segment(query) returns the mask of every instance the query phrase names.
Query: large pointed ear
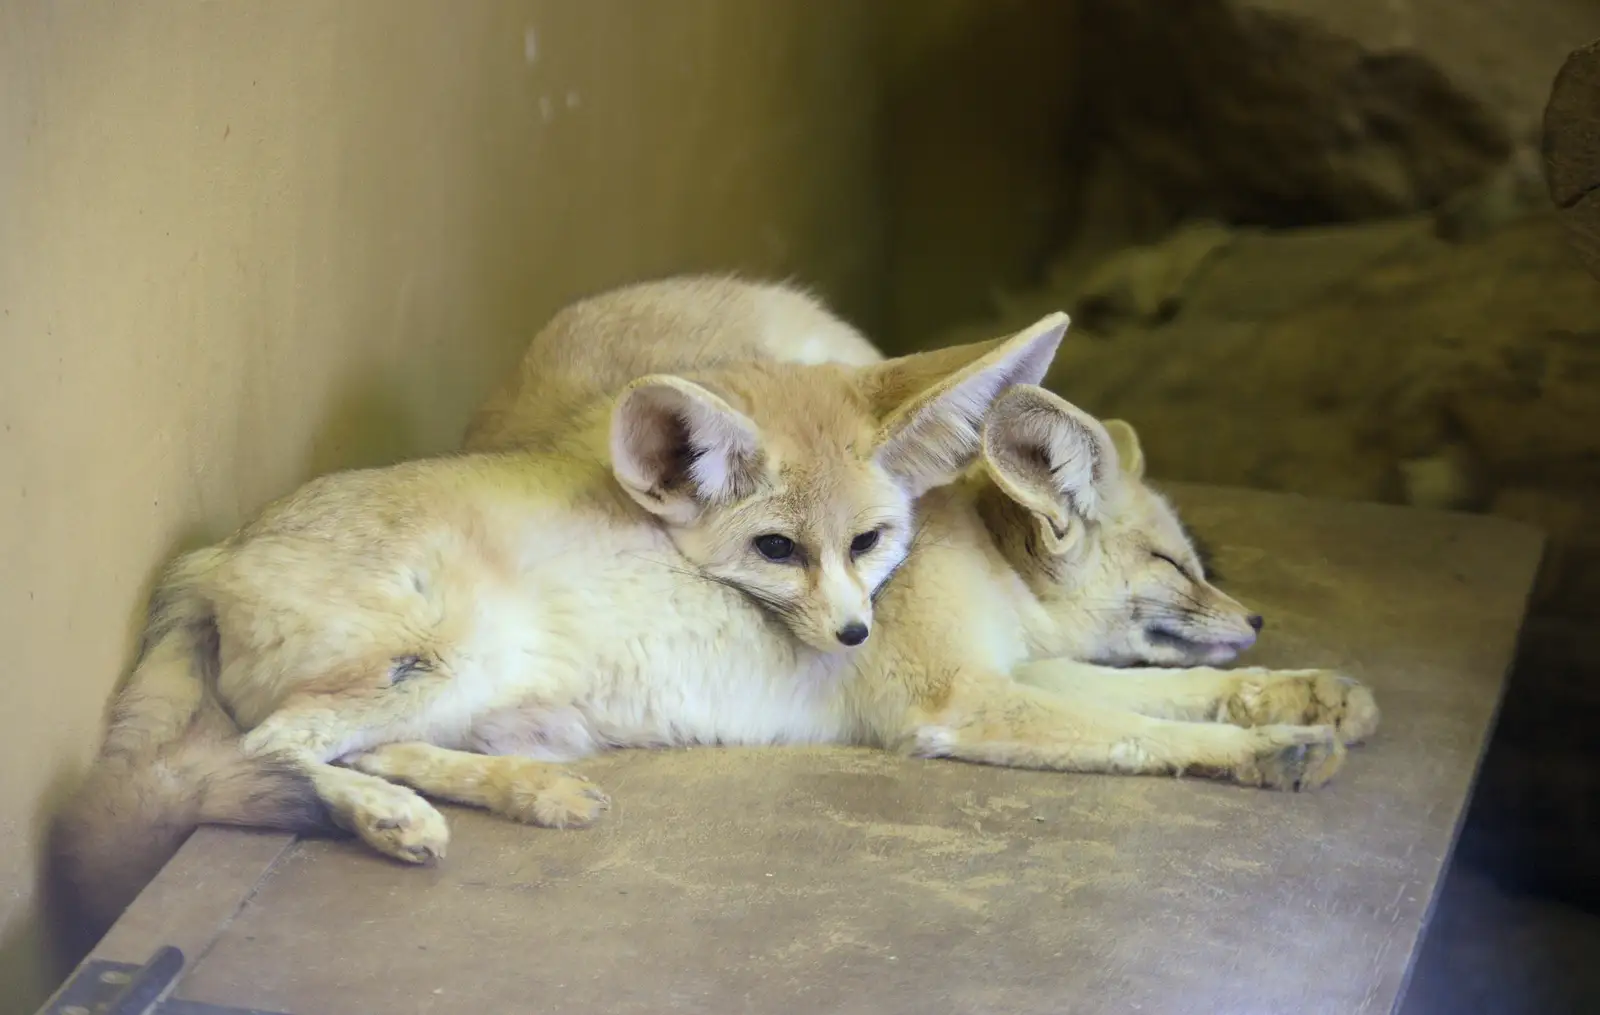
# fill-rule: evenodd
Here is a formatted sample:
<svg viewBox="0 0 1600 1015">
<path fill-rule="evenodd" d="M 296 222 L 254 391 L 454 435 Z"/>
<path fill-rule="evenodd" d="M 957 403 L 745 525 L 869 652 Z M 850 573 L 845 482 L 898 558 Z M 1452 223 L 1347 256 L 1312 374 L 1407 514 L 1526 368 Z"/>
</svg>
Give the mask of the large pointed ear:
<svg viewBox="0 0 1600 1015">
<path fill-rule="evenodd" d="M 890 360 L 865 370 L 864 387 L 882 422 L 874 450 L 878 462 L 900 481 L 913 497 L 957 478 L 979 452 L 982 419 L 997 396 L 1013 384 L 1042 382 L 1070 322 L 1064 313 L 1054 313 L 1009 338 L 940 349 Z"/>
<path fill-rule="evenodd" d="M 1105 419 L 1103 424 L 1116 450 L 1123 475 L 1136 479 L 1142 479 L 1145 473 L 1145 457 L 1137 431 L 1130 423 L 1120 419 Z"/>
<path fill-rule="evenodd" d="M 678 377 L 652 374 L 634 381 L 625 388 L 614 405 L 610 431 L 610 451 L 613 473 L 620 485 L 644 508 L 672 525 L 689 525 L 707 508 L 736 501 L 755 492 L 762 464 L 761 436 L 752 421 L 709 390 Z"/>
<path fill-rule="evenodd" d="M 1058 553 L 1071 542 L 1075 529 L 1074 520 L 1097 522 L 1120 477 L 1117 449 L 1105 427 L 1091 416 L 1045 389 L 1030 385 L 1012 387 L 997 399 L 984 423 L 982 455 L 994 481 L 1010 498 L 1048 523 L 1041 529 L 1048 549 Z"/>
</svg>

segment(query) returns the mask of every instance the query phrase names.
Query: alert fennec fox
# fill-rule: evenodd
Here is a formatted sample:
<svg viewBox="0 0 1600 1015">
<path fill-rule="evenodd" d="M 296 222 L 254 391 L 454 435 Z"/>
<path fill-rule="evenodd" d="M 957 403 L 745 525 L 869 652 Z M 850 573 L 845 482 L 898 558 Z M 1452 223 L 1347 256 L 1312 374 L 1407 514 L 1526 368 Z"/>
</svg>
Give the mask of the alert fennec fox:
<svg viewBox="0 0 1600 1015">
<path fill-rule="evenodd" d="M 310 830 L 348 829 L 385 854 L 416 862 L 442 855 L 449 833 L 441 815 L 409 788 L 331 762 L 397 740 L 517 756 L 570 757 L 607 746 L 869 739 L 869 728 L 837 694 L 860 644 L 874 640 L 874 601 L 906 556 L 918 497 L 957 478 L 978 452 L 982 416 L 1002 389 L 1043 378 L 1067 324 L 1058 314 L 1013 337 L 855 368 L 761 363 L 683 374 L 638 376 L 587 407 L 559 448 L 447 457 L 322 477 L 273 505 L 229 539 L 178 559 L 155 591 L 139 657 L 115 701 L 101 754 L 56 827 L 55 857 L 88 932 L 103 931 L 199 822 Z M 590 783 L 528 760 L 514 797 L 493 802 L 527 820 L 554 827 L 590 823 L 608 803 Z"/>
<path fill-rule="evenodd" d="M 1345 747 L 1375 730 L 1378 712 L 1369 690 L 1332 672 L 1214 669 L 1250 646 L 1262 621 L 1207 581 L 1199 556 L 1170 506 L 1143 481 L 1144 458 L 1133 428 L 1116 420 L 1102 424 L 1044 389 L 1021 384 L 1002 394 L 987 415 L 981 464 L 958 484 L 929 493 L 919 509 L 922 521 L 905 564 L 878 599 L 879 628 L 844 673 L 789 700 L 793 712 L 778 739 L 864 743 L 996 764 L 1083 771 L 1214 774 L 1253 785 L 1296 789 L 1323 783 L 1341 765 Z M 580 407 L 641 372 L 723 365 L 751 359 L 869 364 L 883 359 L 867 340 L 808 296 L 790 288 L 719 278 L 680 278 L 634 286 L 569 308 L 536 337 L 517 373 L 469 426 L 468 447 L 559 446 Z M 479 757 L 422 743 L 388 745 L 352 759 L 352 764 L 437 796 L 536 821 L 524 802 L 546 776 L 539 762 L 573 757 L 595 747 L 588 739 L 530 742 L 524 735 L 479 746 L 496 757 Z M 569 712 L 537 711 L 543 731 L 584 725 L 581 701 Z M 633 703 L 643 713 L 684 684 L 654 688 Z M 772 699 L 743 697 L 722 703 L 730 718 L 740 709 L 769 707 Z M 751 673 L 752 688 L 789 676 Z M 663 741 L 684 742 L 663 726 Z"/>
</svg>

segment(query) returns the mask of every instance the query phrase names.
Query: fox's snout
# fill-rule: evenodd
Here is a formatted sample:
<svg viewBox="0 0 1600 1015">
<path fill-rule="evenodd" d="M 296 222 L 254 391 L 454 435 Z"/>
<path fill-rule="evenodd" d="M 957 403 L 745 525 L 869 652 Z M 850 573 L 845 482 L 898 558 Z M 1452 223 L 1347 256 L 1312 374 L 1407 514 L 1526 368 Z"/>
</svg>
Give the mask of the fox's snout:
<svg viewBox="0 0 1600 1015">
<path fill-rule="evenodd" d="M 1264 617 L 1208 584 L 1203 587 L 1210 597 L 1209 609 L 1203 612 L 1191 628 L 1191 636 L 1207 661 L 1216 664 L 1229 661 L 1254 646 L 1265 624 Z"/>
<path fill-rule="evenodd" d="M 1209 584 L 1206 588 L 1214 594 L 1217 604 L 1216 609 L 1219 616 L 1224 618 L 1222 639 L 1233 642 L 1241 652 L 1254 644 L 1265 623 L 1265 618 Z"/>
<path fill-rule="evenodd" d="M 859 646 L 869 638 L 872 624 L 872 603 L 855 568 L 840 559 L 826 561 L 817 569 L 806 607 L 813 630 L 806 639 L 819 648 L 832 651 Z"/>
<path fill-rule="evenodd" d="M 832 652 L 858 647 L 869 639 L 872 623 L 870 610 L 842 618 L 837 610 L 830 608 L 832 604 L 818 603 L 815 610 L 803 610 L 791 622 L 791 628 L 800 639 L 819 651 Z"/>
</svg>

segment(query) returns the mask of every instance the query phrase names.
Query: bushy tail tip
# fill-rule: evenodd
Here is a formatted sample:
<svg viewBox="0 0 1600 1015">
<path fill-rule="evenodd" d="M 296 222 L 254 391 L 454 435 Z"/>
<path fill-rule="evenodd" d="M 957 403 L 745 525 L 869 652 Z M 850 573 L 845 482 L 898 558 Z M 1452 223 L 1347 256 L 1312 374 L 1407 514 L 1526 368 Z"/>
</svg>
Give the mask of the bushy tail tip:
<svg viewBox="0 0 1600 1015">
<path fill-rule="evenodd" d="M 202 822 L 273 829 L 309 834 L 332 832 L 332 822 L 305 770 L 282 759 L 243 756 L 236 739 L 222 742 L 179 742 L 148 758 L 102 757 L 91 770 L 79 792 L 57 819 L 51 841 L 52 888 L 62 926 L 76 954 L 92 947 Z"/>
</svg>

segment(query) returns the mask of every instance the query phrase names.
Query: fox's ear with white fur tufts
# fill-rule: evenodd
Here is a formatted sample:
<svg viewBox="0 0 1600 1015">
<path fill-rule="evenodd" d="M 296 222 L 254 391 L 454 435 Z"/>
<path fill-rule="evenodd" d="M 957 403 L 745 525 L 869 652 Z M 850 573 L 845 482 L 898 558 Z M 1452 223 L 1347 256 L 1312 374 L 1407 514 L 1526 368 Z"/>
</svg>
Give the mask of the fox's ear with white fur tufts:
<svg viewBox="0 0 1600 1015">
<path fill-rule="evenodd" d="M 610 451 L 613 475 L 635 501 L 670 525 L 690 525 L 706 508 L 738 501 L 756 491 L 763 459 L 759 432 L 752 421 L 710 391 L 694 383 L 668 375 L 652 375 L 635 380 L 624 389 L 614 406 L 610 431 Z"/>
<path fill-rule="evenodd" d="M 1051 552 L 1061 552 L 1073 543 L 1083 522 L 1097 522 L 1119 475 L 1118 451 L 1104 424 L 1045 389 L 1029 385 L 1014 387 L 997 399 L 985 422 L 983 436 L 983 455 L 993 479 L 1010 498 L 1040 518 L 1043 538 Z"/>
<path fill-rule="evenodd" d="M 1039 384 L 1047 372 L 1070 322 L 1065 314 L 1054 313 L 1011 337 L 935 350 L 889 360 L 865 370 L 864 389 L 882 421 L 875 443 L 877 461 L 900 481 L 913 497 L 957 479 L 979 453 L 981 423 L 996 397 L 1015 384 Z"/>
<path fill-rule="evenodd" d="M 1116 450 L 1123 474 L 1134 479 L 1142 479 L 1145 472 L 1145 458 L 1137 432 L 1131 424 L 1121 419 L 1107 419 L 1102 422 Z"/>
</svg>

